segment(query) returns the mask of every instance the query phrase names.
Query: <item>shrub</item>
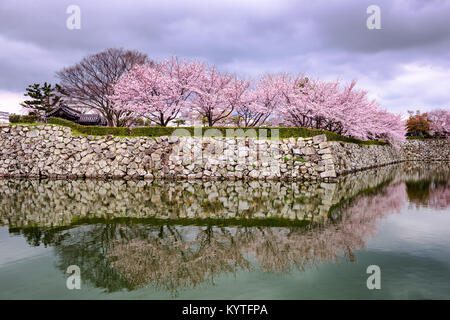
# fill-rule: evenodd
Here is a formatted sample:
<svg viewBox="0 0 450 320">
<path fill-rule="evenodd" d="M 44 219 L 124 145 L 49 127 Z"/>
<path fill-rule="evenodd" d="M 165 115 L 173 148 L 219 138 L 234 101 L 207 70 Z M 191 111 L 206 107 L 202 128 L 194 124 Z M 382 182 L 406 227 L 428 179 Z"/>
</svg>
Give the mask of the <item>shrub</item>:
<svg viewBox="0 0 450 320">
<path fill-rule="evenodd" d="M 83 126 L 64 119 L 51 117 L 48 123 L 70 127 L 80 133 L 88 135 L 105 135 L 128 136 L 144 136 L 148 137 L 171 136 L 176 130 L 179 133 L 184 130 L 194 137 L 195 127 L 160 127 L 156 126 L 148 127 L 136 127 L 132 128 L 122 127 Z M 290 127 L 265 127 L 249 128 L 227 127 L 202 127 L 202 134 L 211 129 L 225 137 L 232 130 L 243 129 L 241 130 L 255 129 L 258 134 L 259 129 L 267 129 L 267 138 L 277 138 L 271 135 L 271 129 L 278 129 L 278 137 L 282 139 L 292 137 L 296 138 L 301 137 L 306 138 L 322 134 L 326 135 L 328 141 L 340 141 L 368 145 L 383 145 L 388 143 L 381 141 L 374 140 L 364 141 L 354 138 L 347 137 L 325 130 L 304 128 Z M 235 137 L 237 132 L 235 132 Z"/>
<path fill-rule="evenodd" d="M 267 129 L 267 138 L 275 138 L 271 136 L 271 129 L 278 129 L 278 137 L 282 139 L 292 137 L 296 138 L 301 137 L 305 138 L 323 134 L 327 135 L 327 141 L 340 141 L 361 144 L 368 144 L 381 145 L 386 144 L 386 142 L 373 140 L 363 141 L 355 138 L 347 137 L 326 130 L 292 127 L 263 127 L 249 128 L 227 127 L 202 127 L 202 134 L 207 130 L 211 129 L 218 130 L 224 137 L 227 136 L 227 130 L 234 130 L 241 129 L 245 130 L 250 129 L 255 129 L 258 134 L 260 129 Z M 176 130 L 185 129 L 192 135 L 194 135 L 194 127 L 139 127 L 131 129 L 131 136 L 150 136 L 154 137 L 161 136 L 169 136 Z"/>
<path fill-rule="evenodd" d="M 151 127 L 135 127 L 130 130 L 131 131 L 130 135 L 133 136 L 148 136 L 152 137 L 165 136 L 170 136 L 176 130 L 184 129 L 189 131 L 189 132 L 192 136 L 194 133 L 194 128 L 192 127 L 165 127 L 153 126 Z"/>
<path fill-rule="evenodd" d="M 85 126 L 63 119 L 54 117 L 50 117 L 47 123 L 53 124 L 70 127 L 80 133 L 88 135 L 99 135 L 97 136 L 106 135 L 127 136 L 131 136 L 130 128 L 124 127 L 112 127 L 90 126 Z"/>
<path fill-rule="evenodd" d="M 21 115 L 11 114 L 9 117 L 9 122 L 12 123 L 36 123 L 41 121 L 41 119 L 39 115 Z"/>
</svg>

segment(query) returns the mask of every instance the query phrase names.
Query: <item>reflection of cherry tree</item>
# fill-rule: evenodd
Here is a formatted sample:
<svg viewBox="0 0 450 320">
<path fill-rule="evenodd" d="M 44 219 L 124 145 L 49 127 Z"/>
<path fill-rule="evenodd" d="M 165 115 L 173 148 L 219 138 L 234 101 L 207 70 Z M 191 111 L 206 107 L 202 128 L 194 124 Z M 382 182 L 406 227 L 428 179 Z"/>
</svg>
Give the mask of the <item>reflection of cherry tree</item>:
<svg viewBox="0 0 450 320">
<path fill-rule="evenodd" d="M 9 192 L 7 198 L 0 198 L 11 232 L 23 234 L 31 245 L 43 244 L 54 247 L 58 258 L 57 266 L 62 272 L 71 264 L 79 265 L 85 281 L 110 292 L 126 289 L 133 290 L 150 285 L 175 295 L 181 290 L 214 283 L 218 276 L 256 268 L 265 272 L 289 272 L 293 270 L 304 270 L 322 262 L 333 262 L 348 258 L 354 262 L 356 250 L 364 248 L 367 239 L 375 234 L 378 221 L 386 216 L 403 208 L 408 198 L 411 203 L 446 209 L 449 205 L 449 169 L 439 169 L 440 164 L 411 164 L 407 163 L 401 172 L 397 172 L 394 179 L 389 175 L 375 184 L 353 189 L 355 183 L 339 183 L 324 212 L 328 212 L 327 223 L 318 224 L 314 221 L 306 227 L 294 227 L 287 222 L 279 227 L 256 227 L 254 216 L 260 212 L 277 212 L 294 210 L 295 204 L 304 204 L 298 212 L 302 215 L 308 213 L 309 208 L 323 207 L 320 201 L 325 194 L 312 187 L 306 193 L 300 193 L 296 187 L 287 187 L 281 184 L 262 184 L 251 189 L 245 184 L 216 182 L 203 185 L 171 183 L 157 187 L 144 184 L 112 182 L 103 186 L 108 192 L 91 193 L 99 185 L 93 184 L 77 193 L 77 184 L 59 200 L 67 208 L 72 208 L 71 196 L 77 202 L 86 199 L 81 212 L 90 212 L 80 216 L 87 225 L 77 226 L 60 222 L 55 210 L 45 211 L 43 194 L 55 194 L 34 191 L 44 189 L 39 183 L 14 184 L 5 190 Z M 235 225 L 227 227 L 188 225 L 181 226 L 176 218 L 186 216 L 194 207 L 198 217 L 211 217 L 225 210 L 238 212 L 243 216 L 248 216 L 244 227 Z M 100 210 L 105 205 L 110 205 L 109 210 L 132 216 L 134 220 L 94 220 L 99 216 L 89 214 Z M 168 220 L 149 221 L 138 219 L 149 216 L 145 210 L 157 211 Z M 40 221 L 42 227 L 21 227 L 13 221 L 27 221 L 28 217 L 33 221 Z M 186 218 L 183 223 L 204 223 L 200 219 L 188 222 Z M 375 176 L 365 176 L 364 181 L 374 181 Z M 113 209 L 110 195 L 116 195 Z M 426 198 L 417 198 L 417 193 L 426 194 Z M 124 186 L 128 189 L 123 194 L 118 191 Z M 66 186 L 61 181 L 51 186 Z M 134 209 L 133 203 L 143 205 Z M 91 202 L 86 200 L 89 196 L 93 197 Z M 50 216 L 58 218 L 45 220 Z"/>
<path fill-rule="evenodd" d="M 401 182 L 395 181 L 341 202 L 330 209 L 328 222 L 324 224 L 311 223 L 307 228 L 287 226 L 281 227 L 246 227 L 178 226 L 168 224 L 142 224 L 138 221 L 116 223 L 107 220 L 99 224 L 84 225 L 74 228 L 67 227 L 45 228 L 14 228 L 11 232 L 22 233 L 30 244 L 53 246 L 58 257 L 57 267 L 64 272 L 69 265 L 75 264 L 80 266 L 84 281 L 111 292 L 125 289 L 133 290 L 150 285 L 176 295 L 180 290 L 196 287 L 204 283 L 212 284 L 219 275 L 233 273 L 242 270 L 250 270 L 257 267 L 264 272 L 289 272 L 295 269 L 304 270 L 321 262 L 339 261 L 345 256 L 354 261 L 354 251 L 364 247 L 367 239 L 376 232 L 377 221 L 385 216 L 402 208 L 407 198 L 405 184 Z"/>
<path fill-rule="evenodd" d="M 428 206 L 432 208 L 439 209 L 445 209 L 449 207 L 450 207 L 450 181 L 448 181 L 445 184 L 441 185 L 433 185 L 431 189 L 430 196 L 428 203 Z"/>
<path fill-rule="evenodd" d="M 303 270 L 309 265 L 323 262 L 338 261 L 342 252 L 352 260 L 354 259 L 352 251 L 365 247 L 365 240 L 376 233 L 377 220 L 393 212 L 397 212 L 405 205 L 406 196 L 404 183 L 395 183 L 387 186 L 381 190 L 358 198 L 338 208 L 339 212 L 339 222 L 307 230 L 295 228 L 291 229 L 280 228 L 260 229 L 250 234 L 242 234 L 237 241 L 245 244 L 244 251 L 255 256 L 263 271 L 288 271 L 293 267 Z"/>
<path fill-rule="evenodd" d="M 239 269 L 250 269 L 250 264 L 241 253 L 239 245 L 227 230 L 210 227 L 202 228 L 180 228 L 167 226 L 161 228 L 161 232 L 156 236 L 146 239 L 133 239 L 129 241 L 120 241 L 108 255 L 113 260 L 112 266 L 121 272 L 131 285 L 136 288 L 151 284 L 159 288 L 175 293 L 181 288 L 195 287 L 204 282 L 213 284 L 214 278 L 220 274 L 235 271 Z M 189 240 L 191 232 L 195 232 L 195 236 Z"/>
<path fill-rule="evenodd" d="M 450 166 L 449 166 L 437 161 L 438 162 L 430 162 L 424 165 L 420 162 L 409 162 L 404 165 L 404 173 L 406 177 L 405 182 L 409 202 L 414 206 L 418 207 L 423 206 L 435 209 L 447 209 L 450 205 Z"/>
<path fill-rule="evenodd" d="M 341 226 L 341 232 L 355 233 L 355 231 L 361 236 L 362 242 L 369 237 L 374 235 L 377 231 L 376 226 L 378 220 L 394 212 L 399 212 L 404 206 L 406 202 L 406 193 L 405 184 L 393 182 L 380 191 L 373 194 L 358 198 L 351 206 L 346 209 L 342 217 L 342 221 L 339 225 Z"/>
<path fill-rule="evenodd" d="M 217 275 L 243 269 L 248 270 L 253 267 L 250 262 L 253 258 L 263 272 L 287 272 L 293 269 L 305 270 L 308 266 L 323 262 L 338 261 L 343 254 L 354 260 L 353 251 L 364 247 L 367 238 L 375 233 L 378 219 L 402 208 L 406 200 L 405 185 L 401 183 L 393 183 L 378 191 L 362 196 L 342 205 L 339 209 L 340 215 L 337 222 L 311 228 L 249 228 L 171 227 L 157 237 L 142 239 L 118 240 L 108 255 L 113 260 L 112 265 L 136 288 L 151 285 L 176 293 L 181 288 L 195 287 L 204 282 L 212 283 Z"/>
<path fill-rule="evenodd" d="M 435 209 L 447 209 L 450 205 L 450 180 L 445 181 L 441 181 L 419 180 L 421 181 L 407 182 L 406 184 L 408 188 L 408 196 L 410 203 L 418 207 L 422 206 L 429 207 Z"/>
</svg>

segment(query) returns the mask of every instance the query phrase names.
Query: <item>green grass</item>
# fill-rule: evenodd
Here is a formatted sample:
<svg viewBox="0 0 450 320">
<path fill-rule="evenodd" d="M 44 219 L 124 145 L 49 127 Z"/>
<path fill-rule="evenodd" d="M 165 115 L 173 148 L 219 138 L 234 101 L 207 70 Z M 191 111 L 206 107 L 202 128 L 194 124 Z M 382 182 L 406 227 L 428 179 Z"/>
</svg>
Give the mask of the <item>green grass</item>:
<svg viewBox="0 0 450 320">
<path fill-rule="evenodd" d="M 45 229 L 57 232 L 84 225 L 101 224 L 124 224 L 128 225 L 132 224 L 149 225 L 156 225 L 205 226 L 213 226 L 226 227 L 230 226 L 243 227 L 305 227 L 314 225 L 314 222 L 309 220 L 288 219 L 279 217 L 255 218 L 183 218 L 167 219 L 151 217 L 144 218 L 130 217 L 116 217 L 112 218 L 102 217 L 84 217 L 82 218 L 73 218 L 70 224 L 63 226 L 51 227 L 45 228 Z M 27 225 L 29 226 L 11 227 L 11 232 L 18 232 L 24 230 L 36 228 L 44 229 L 35 225 Z"/>
<path fill-rule="evenodd" d="M 10 128 L 11 127 L 15 125 L 20 125 L 35 126 L 39 126 L 48 125 L 53 126 L 55 125 L 44 123 L 32 123 L 20 122 L 18 123 L 9 123 Z"/>
<path fill-rule="evenodd" d="M 197 128 L 197 130 L 193 127 L 137 127 L 133 128 L 123 127 L 111 127 L 89 126 L 83 126 L 67 120 L 51 117 L 48 124 L 30 123 L 15 123 L 23 125 L 56 125 L 70 127 L 74 135 L 95 136 L 102 136 L 111 135 L 119 137 L 149 137 L 170 136 L 176 131 L 184 130 L 184 133 L 192 136 L 200 130 L 202 135 L 210 133 L 212 137 L 228 136 L 232 136 L 236 137 L 236 130 L 241 129 L 246 130 L 253 129 L 257 132 L 262 132 L 258 130 L 266 129 L 267 136 L 259 136 L 260 139 L 268 139 L 272 140 L 290 138 L 306 138 L 318 135 L 325 134 L 328 141 L 340 141 L 348 143 L 353 143 L 361 145 L 383 145 L 388 144 L 383 141 L 373 140 L 365 141 L 354 138 L 343 136 L 329 131 L 316 129 L 291 127 L 272 127 L 246 128 L 218 127 L 208 128 L 210 127 Z M 274 129 L 278 129 L 278 136 L 270 136 Z M 207 131 L 211 129 L 216 130 L 215 132 L 220 134 L 215 135 L 213 131 Z"/>
</svg>

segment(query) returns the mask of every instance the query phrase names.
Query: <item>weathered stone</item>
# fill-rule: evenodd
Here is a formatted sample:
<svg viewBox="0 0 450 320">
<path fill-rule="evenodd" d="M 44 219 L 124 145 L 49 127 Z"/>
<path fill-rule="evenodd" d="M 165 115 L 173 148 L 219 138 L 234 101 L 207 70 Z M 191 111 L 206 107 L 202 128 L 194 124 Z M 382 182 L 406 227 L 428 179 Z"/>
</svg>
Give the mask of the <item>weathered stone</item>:
<svg viewBox="0 0 450 320">
<path fill-rule="evenodd" d="M 101 169 L 102 167 L 102 169 L 105 168 L 107 166 L 107 162 L 104 160 L 100 160 L 102 161 L 98 161 L 100 162 L 98 163 Z"/>
<path fill-rule="evenodd" d="M 106 152 L 105 154 L 106 158 L 110 159 L 114 159 L 116 158 L 116 154 L 112 152 Z"/>
<path fill-rule="evenodd" d="M 69 129 L 56 126 L 31 126 L 17 125 L 0 129 L 0 175 L 5 176 L 94 177 L 104 178 L 111 177 L 124 177 L 128 179 L 146 178 L 245 179 L 275 179 L 294 180 L 323 179 L 327 181 L 345 173 L 370 167 L 401 161 L 405 159 L 412 160 L 450 160 L 448 140 L 407 141 L 399 149 L 389 145 L 373 145 L 369 146 L 339 142 L 327 142 L 324 135 L 308 138 L 273 140 L 257 140 L 253 139 L 176 137 L 159 137 L 156 142 L 150 138 L 131 137 L 127 138 L 73 136 Z"/>
<path fill-rule="evenodd" d="M 32 131 L 28 131 L 26 134 L 26 137 L 29 138 L 34 138 L 38 136 L 39 134 L 39 130 L 30 130 Z"/>
<path fill-rule="evenodd" d="M 312 147 L 306 147 L 301 149 L 302 154 L 307 155 L 312 155 L 316 153 L 316 150 Z"/>
<path fill-rule="evenodd" d="M 337 176 L 335 171 L 333 170 L 328 170 L 330 171 L 325 171 L 320 173 L 320 176 L 323 178 L 331 177 L 335 177 Z"/>
<path fill-rule="evenodd" d="M 328 146 L 328 141 L 324 141 L 324 142 L 319 143 L 319 148 L 322 149 L 327 148 Z"/>
<path fill-rule="evenodd" d="M 318 135 L 313 137 L 312 140 L 313 138 L 313 143 L 315 144 L 319 144 L 323 142 L 327 141 L 326 135 L 324 134 L 320 135 Z"/>
<path fill-rule="evenodd" d="M 333 157 L 333 155 L 331 154 L 323 154 L 322 157 L 323 160 L 330 159 L 334 158 Z"/>
<path fill-rule="evenodd" d="M 321 154 L 331 154 L 331 149 L 329 148 L 324 148 L 326 149 L 322 149 L 318 150 L 318 152 L 316 153 Z"/>
<path fill-rule="evenodd" d="M 256 170 L 252 170 L 249 174 L 250 177 L 254 179 L 257 179 L 259 177 L 260 173 Z"/>
</svg>

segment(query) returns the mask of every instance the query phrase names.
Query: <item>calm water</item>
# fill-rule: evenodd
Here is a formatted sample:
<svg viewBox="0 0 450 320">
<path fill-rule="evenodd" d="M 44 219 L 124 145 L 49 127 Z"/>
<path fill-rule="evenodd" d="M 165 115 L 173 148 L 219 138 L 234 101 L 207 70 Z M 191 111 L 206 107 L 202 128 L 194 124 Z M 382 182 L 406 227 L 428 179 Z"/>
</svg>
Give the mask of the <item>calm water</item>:
<svg viewBox="0 0 450 320">
<path fill-rule="evenodd" d="M 426 163 L 422 162 L 388 166 L 347 176 L 338 183 L 239 182 L 188 182 L 104 181 L 0 180 L 0 299 L 314 299 L 421 299 L 450 298 L 450 169 L 448 163 Z M 70 290 L 66 288 L 67 268 L 71 265 L 79 266 L 81 274 L 81 290 Z M 366 268 L 375 264 L 381 269 L 381 290 L 368 290 Z"/>
</svg>

